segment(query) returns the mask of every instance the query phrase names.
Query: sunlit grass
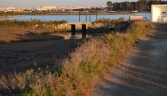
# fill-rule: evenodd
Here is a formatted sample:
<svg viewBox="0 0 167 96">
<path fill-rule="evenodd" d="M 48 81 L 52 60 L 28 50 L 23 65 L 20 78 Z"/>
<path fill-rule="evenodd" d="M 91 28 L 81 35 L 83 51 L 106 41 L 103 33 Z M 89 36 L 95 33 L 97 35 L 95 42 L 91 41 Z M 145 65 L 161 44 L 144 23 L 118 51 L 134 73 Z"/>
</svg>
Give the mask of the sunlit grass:
<svg viewBox="0 0 167 96">
<path fill-rule="evenodd" d="M 40 69 L 37 73 L 32 70 L 29 70 L 24 73 L 18 73 L 12 76 L 10 75 L 6 77 L 7 76 L 3 76 L 0 80 L 0 92 L 6 95 L 6 94 L 10 95 L 15 94 L 21 95 L 34 96 L 84 96 L 88 94 L 91 90 L 93 90 L 94 85 L 102 78 L 105 73 L 109 72 L 110 68 L 127 52 L 127 50 L 133 46 L 138 39 L 146 34 L 149 30 L 153 28 L 153 26 L 150 22 L 146 21 L 133 21 L 127 33 L 121 34 L 122 33 L 110 34 L 106 34 L 105 36 L 92 38 L 85 40 L 83 44 L 77 48 L 76 48 L 74 52 L 70 53 L 69 57 L 61 61 L 61 68 L 56 69 L 54 72 L 42 72 Z"/>
</svg>

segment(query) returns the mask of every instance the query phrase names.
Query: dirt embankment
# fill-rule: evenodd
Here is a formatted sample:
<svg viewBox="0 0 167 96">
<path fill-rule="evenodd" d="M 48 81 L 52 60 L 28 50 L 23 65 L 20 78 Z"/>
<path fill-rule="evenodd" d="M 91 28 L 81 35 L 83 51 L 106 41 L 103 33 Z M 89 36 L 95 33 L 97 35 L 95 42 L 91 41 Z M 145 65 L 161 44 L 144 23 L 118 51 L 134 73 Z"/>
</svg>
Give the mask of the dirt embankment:
<svg viewBox="0 0 167 96">
<path fill-rule="evenodd" d="M 167 87 L 167 37 L 167 27 L 166 29 L 167 24 L 163 23 L 155 23 L 155 27 L 153 31 L 149 34 L 148 33 L 147 37 L 139 41 L 134 48 L 128 55 L 127 57 L 123 58 L 121 63 L 116 66 L 108 76 L 108 77 L 101 81 L 97 86 L 94 92 L 91 93 L 91 96 L 167 96 L 167 91 L 166 93 Z"/>
<path fill-rule="evenodd" d="M 1 25 L 0 30 L 0 75 L 3 74 L 7 74 L 17 72 L 24 72 L 27 70 L 33 68 L 31 69 L 37 70 L 38 68 L 42 68 L 47 69 L 45 68 L 49 66 L 53 66 L 56 64 L 54 64 L 56 59 L 59 60 L 59 58 L 63 58 L 64 56 L 68 55 L 68 52 L 71 52 L 74 48 L 76 45 L 76 40 L 62 40 L 65 38 L 61 36 L 51 35 L 51 34 L 50 30 L 44 29 L 37 29 L 39 28 L 34 29 L 21 27 L 2 27 Z"/>
<path fill-rule="evenodd" d="M 4 27 L 0 26 L 0 44 L 4 43 L 19 42 L 37 41 L 52 40 L 56 40 L 65 38 L 61 36 L 52 35 L 51 33 L 54 33 L 51 30 L 47 29 L 33 28 L 35 29 L 31 28 L 17 27 Z"/>
<path fill-rule="evenodd" d="M 58 65 L 54 63 L 67 56 L 68 56 L 69 52 L 73 51 L 76 46 L 78 46 L 78 43 L 76 43 L 82 41 L 78 39 L 77 40 L 76 39 L 72 40 L 49 40 L 30 42 L 26 42 L 8 43 L 0 44 L 0 75 L 5 74 L 7 74 L 15 72 L 24 72 L 29 69 L 33 69 L 36 70 L 39 68 L 44 69 L 52 67 L 56 65 Z"/>
</svg>

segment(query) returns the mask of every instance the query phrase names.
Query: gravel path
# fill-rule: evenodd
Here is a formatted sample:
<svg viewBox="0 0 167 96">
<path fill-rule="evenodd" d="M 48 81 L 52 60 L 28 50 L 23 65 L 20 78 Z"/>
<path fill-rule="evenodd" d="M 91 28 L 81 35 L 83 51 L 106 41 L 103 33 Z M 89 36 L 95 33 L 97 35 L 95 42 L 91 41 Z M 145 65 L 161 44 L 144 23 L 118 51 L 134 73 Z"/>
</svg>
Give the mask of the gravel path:
<svg viewBox="0 0 167 96">
<path fill-rule="evenodd" d="M 139 41 L 134 49 L 129 53 L 127 57 L 126 57 L 122 60 L 123 62 L 116 66 L 112 71 L 108 77 L 103 80 L 98 84 L 96 88 L 91 94 L 91 96 L 167 96 L 167 24 L 163 23 L 155 23 L 155 27 L 153 31 L 149 33 L 147 37 Z"/>
</svg>

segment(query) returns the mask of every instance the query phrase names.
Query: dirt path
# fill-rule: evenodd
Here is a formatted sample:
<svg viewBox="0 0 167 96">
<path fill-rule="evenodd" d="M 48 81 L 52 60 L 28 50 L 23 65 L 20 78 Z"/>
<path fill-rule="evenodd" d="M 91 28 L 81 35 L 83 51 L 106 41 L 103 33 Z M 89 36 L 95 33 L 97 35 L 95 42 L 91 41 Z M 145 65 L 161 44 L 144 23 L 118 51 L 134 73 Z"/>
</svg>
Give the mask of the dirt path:
<svg viewBox="0 0 167 96">
<path fill-rule="evenodd" d="M 161 23 L 156 23 L 155 26 L 154 30 L 144 39 L 139 41 L 135 48 L 130 52 L 128 56 L 124 58 L 122 63 L 115 67 L 107 78 L 103 80 L 97 86 L 94 92 L 91 93 L 91 96 L 167 96 L 167 24 Z"/>
</svg>

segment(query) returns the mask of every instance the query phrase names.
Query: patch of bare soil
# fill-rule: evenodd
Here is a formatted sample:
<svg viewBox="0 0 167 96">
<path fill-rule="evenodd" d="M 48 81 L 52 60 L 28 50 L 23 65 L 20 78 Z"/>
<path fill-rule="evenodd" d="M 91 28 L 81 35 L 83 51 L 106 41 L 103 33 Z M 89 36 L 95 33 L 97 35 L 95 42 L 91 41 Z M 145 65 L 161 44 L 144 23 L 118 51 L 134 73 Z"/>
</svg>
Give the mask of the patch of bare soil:
<svg viewBox="0 0 167 96">
<path fill-rule="evenodd" d="M 148 33 L 147 37 L 139 41 L 134 48 L 128 55 L 127 57 L 123 58 L 121 63 L 115 66 L 115 67 L 108 76 L 109 77 L 105 78 L 97 85 L 95 90 L 89 95 L 94 96 L 167 96 L 167 45 L 167 24 L 165 23 L 155 23 L 155 27 L 153 31 L 149 34 Z"/>
</svg>

